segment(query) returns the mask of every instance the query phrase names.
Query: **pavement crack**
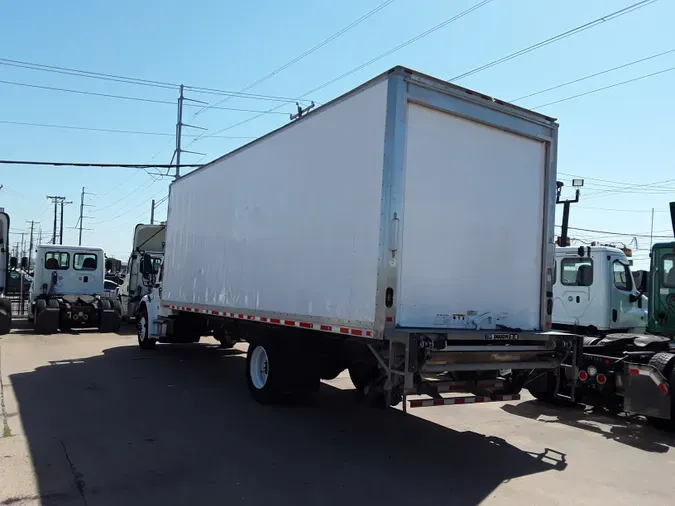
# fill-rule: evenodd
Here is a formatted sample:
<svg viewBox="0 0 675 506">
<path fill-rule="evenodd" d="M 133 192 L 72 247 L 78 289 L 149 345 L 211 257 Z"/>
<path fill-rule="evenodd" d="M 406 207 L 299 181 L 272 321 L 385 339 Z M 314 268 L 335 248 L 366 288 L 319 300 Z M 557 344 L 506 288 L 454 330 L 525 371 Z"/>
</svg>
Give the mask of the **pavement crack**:
<svg viewBox="0 0 675 506">
<path fill-rule="evenodd" d="M 4 391 L 4 383 L 2 380 L 2 357 L 1 353 L 2 349 L 0 345 L 0 416 L 2 419 L 2 437 L 10 437 L 12 434 L 8 422 L 8 417 L 6 409 Z"/>
<path fill-rule="evenodd" d="M 65 456 L 70 466 L 71 472 L 72 472 L 75 484 L 79 492 L 85 506 L 89 505 L 85 494 L 85 485 L 84 476 L 76 467 L 70 457 L 65 443 L 61 440 L 60 442 L 64 451 Z"/>
</svg>

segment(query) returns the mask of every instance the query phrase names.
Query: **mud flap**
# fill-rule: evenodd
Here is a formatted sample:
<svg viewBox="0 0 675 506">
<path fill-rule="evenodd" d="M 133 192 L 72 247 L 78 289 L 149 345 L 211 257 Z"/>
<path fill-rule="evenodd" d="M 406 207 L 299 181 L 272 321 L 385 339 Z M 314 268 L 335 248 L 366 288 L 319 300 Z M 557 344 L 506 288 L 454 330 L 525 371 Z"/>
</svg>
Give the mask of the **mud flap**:
<svg viewBox="0 0 675 506">
<path fill-rule="evenodd" d="M 671 399 L 672 393 L 666 380 L 656 369 L 647 365 L 626 363 L 623 378 L 625 391 L 624 396 L 624 410 L 628 412 L 667 420 L 671 420 Z"/>
<path fill-rule="evenodd" d="M 8 314 L 4 308 L 0 308 L 0 335 L 8 334 L 10 332 L 12 319 L 10 314 Z"/>
<path fill-rule="evenodd" d="M 108 332 L 117 332 L 121 325 L 121 320 L 120 316 L 116 310 L 112 309 L 104 309 L 100 311 L 100 315 L 99 332 L 105 333 Z"/>
<path fill-rule="evenodd" d="M 35 324 L 35 331 L 39 334 L 49 334 L 56 333 L 59 327 L 60 313 L 60 308 L 52 308 L 48 307 L 45 308 L 37 314 Z"/>
</svg>

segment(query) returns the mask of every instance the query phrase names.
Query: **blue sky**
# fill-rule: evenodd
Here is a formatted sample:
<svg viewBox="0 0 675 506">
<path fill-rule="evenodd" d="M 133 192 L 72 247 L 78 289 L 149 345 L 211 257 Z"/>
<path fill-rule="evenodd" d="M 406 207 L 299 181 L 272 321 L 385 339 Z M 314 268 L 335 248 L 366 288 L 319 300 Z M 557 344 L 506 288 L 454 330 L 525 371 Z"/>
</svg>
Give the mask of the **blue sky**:
<svg viewBox="0 0 675 506">
<path fill-rule="evenodd" d="M 172 0 L 118 1 L 113 3 L 87 2 L 3 2 L 0 58 L 190 85 L 237 91 L 278 68 L 380 4 L 385 0 L 225 2 L 198 0 L 189 4 Z M 571 227 L 645 235 L 650 232 L 651 208 L 656 208 L 654 235 L 672 236 L 666 204 L 675 197 L 675 181 L 671 151 L 675 72 L 667 73 L 537 110 L 560 119 L 559 178 L 569 184 L 572 174 L 587 178 L 580 203 L 572 207 Z M 437 77 L 447 79 L 629 5 L 638 0 L 551 1 L 531 0 L 494 0 L 471 14 L 307 97 L 323 103 L 397 64 L 401 64 Z M 134 223 L 149 221 L 150 200 L 166 196 L 169 179 L 157 179 L 138 169 L 0 167 L 0 204 L 11 214 L 13 231 L 27 230 L 26 220 L 40 220 L 46 238 L 50 232 L 52 216 L 46 195 L 64 195 L 75 204 L 66 207 L 65 227 L 76 225 L 81 187 L 97 195 L 87 196 L 88 207 L 84 244 L 103 246 L 110 255 L 127 259 Z M 672 32 L 675 3 L 661 0 L 639 10 L 456 82 L 506 101 L 600 71 L 675 48 Z M 479 0 L 395 0 L 370 18 L 302 60 L 249 91 L 258 94 L 291 97 L 301 95 L 476 4 Z M 173 134 L 176 114 L 175 105 L 119 100 L 0 84 L 0 120 Z M 131 163 L 169 163 L 175 141 L 169 136 L 93 132 L 0 123 L 0 159 Z M 176 91 L 58 74 L 0 65 L 0 80 L 176 102 Z M 675 52 L 518 102 L 529 108 L 675 66 Z M 219 134 L 237 138 L 208 138 L 197 141 L 189 149 L 206 153 L 205 162 L 287 122 L 286 115 L 269 114 Z M 193 118 L 198 109 L 186 108 L 186 121 L 214 132 L 253 116 L 249 113 L 209 109 Z M 234 97 L 221 106 L 264 111 L 280 103 Z M 591 232 L 573 231 L 573 237 L 630 242 L 631 236 L 614 237 Z M 637 265 L 644 265 L 650 238 L 638 237 Z M 224 97 L 191 93 L 191 97 L 215 103 Z M 67 228 L 64 242 L 77 243 L 77 231 Z M 184 154 L 183 163 L 196 162 L 202 157 Z M 166 203 L 157 209 L 157 218 L 165 218 Z M 295 106 L 287 104 L 279 111 L 292 112 Z"/>
</svg>

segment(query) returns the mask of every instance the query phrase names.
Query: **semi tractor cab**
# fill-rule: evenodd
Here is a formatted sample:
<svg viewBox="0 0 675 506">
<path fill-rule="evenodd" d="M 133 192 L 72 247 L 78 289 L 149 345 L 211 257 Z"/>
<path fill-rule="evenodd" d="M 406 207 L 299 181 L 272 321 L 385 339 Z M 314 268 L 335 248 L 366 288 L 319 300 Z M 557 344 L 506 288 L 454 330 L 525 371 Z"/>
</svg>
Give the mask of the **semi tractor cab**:
<svg viewBox="0 0 675 506">
<path fill-rule="evenodd" d="M 554 390 L 567 396 L 570 400 L 588 402 L 615 412 L 626 412 L 643 416 L 675 428 L 675 358 L 673 342 L 675 335 L 675 241 L 652 245 L 650 269 L 636 287 L 631 277 L 627 259 L 621 250 L 605 247 L 559 248 L 556 255 L 557 279 L 554 285 L 554 325 L 591 329 L 584 338 L 583 349 L 575 377 L 571 368 L 563 368 L 564 375 L 544 374 L 529 386 L 530 393 L 541 400 L 559 402 L 553 395 Z M 670 211 L 675 235 L 675 203 L 670 203 Z M 648 308 L 643 296 L 646 292 L 649 296 Z"/>
<path fill-rule="evenodd" d="M 123 318 L 128 319 L 135 317 L 138 305 L 143 296 L 150 293 L 152 286 L 151 279 L 155 279 L 164 255 L 165 234 L 166 224 L 137 224 L 134 231 L 133 247 L 127 267 L 128 271 L 122 283 L 116 291 L 116 297 L 121 305 Z"/>
<path fill-rule="evenodd" d="M 0 335 L 10 333 L 12 318 L 11 302 L 7 295 L 7 291 L 9 280 L 9 258 L 10 254 L 9 241 L 9 229 L 10 219 L 7 213 L 4 212 L 4 209 L 0 208 Z"/>
<path fill-rule="evenodd" d="M 29 296 L 29 319 L 33 322 L 36 332 L 46 334 L 55 333 L 58 329 L 65 330 L 76 328 L 96 327 L 102 332 L 112 332 L 118 330 L 121 322 L 119 302 L 104 298 L 104 252 L 101 248 L 55 245 L 41 245 L 37 246 L 35 272 Z"/>
<path fill-rule="evenodd" d="M 554 298 L 552 320 L 553 328 L 600 336 L 609 333 L 621 332 L 644 333 L 647 323 L 647 298 L 640 291 L 634 280 L 626 251 L 615 247 L 605 246 L 584 246 L 580 247 L 556 247 L 555 253 L 553 294 Z"/>
</svg>

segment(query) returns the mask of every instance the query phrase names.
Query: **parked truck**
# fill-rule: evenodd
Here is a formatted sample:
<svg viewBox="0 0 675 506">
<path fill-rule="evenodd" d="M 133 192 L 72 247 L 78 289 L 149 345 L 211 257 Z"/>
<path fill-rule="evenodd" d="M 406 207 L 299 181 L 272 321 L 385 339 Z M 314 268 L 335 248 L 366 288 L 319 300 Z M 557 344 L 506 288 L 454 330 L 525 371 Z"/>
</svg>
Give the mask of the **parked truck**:
<svg viewBox="0 0 675 506">
<path fill-rule="evenodd" d="M 557 123 L 554 119 L 398 66 L 292 122 L 180 178 L 171 184 L 164 259 L 151 294 L 144 296 L 136 314 L 140 348 L 151 349 L 158 342 L 197 342 L 203 335 L 234 336 L 248 342 L 246 376 L 250 393 L 263 404 L 316 390 L 320 382 L 348 370 L 357 391 L 375 404 L 417 407 L 517 399 L 522 388 L 541 372 L 557 371 L 566 357 L 581 350 L 578 336 L 551 331 L 552 284 L 556 167 Z M 519 244 L 518 248 L 494 249 L 498 243 Z"/>
<path fill-rule="evenodd" d="M 565 289 L 572 290 L 563 302 L 580 310 L 588 296 L 607 297 L 603 282 L 611 281 L 607 307 L 610 311 L 606 329 L 586 325 L 583 350 L 574 377 L 572 368 L 563 368 L 564 374 L 543 374 L 529 385 L 530 392 L 542 401 L 560 403 L 561 395 L 567 398 L 566 402 L 587 402 L 614 412 L 625 412 L 645 416 L 655 421 L 666 422 L 675 428 L 675 358 L 673 342 L 675 335 L 675 241 L 652 245 L 649 276 L 643 276 L 640 285 L 635 284 L 626 260 L 617 253 L 602 247 L 580 247 L 576 254 L 568 248 L 559 248 L 568 251 L 558 263 L 559 276 L 567 280 Z M 646 327 L 635 325 L 639 311 L 643 311 L 646 304 Z M 675 203 L 670 203 L 671 218 L 675 235 Z M 590 322 L 581 315 L 574 323 Z M 602 280 L 596 290 L 597 276 Z M 648 305 L 644 299 L 644 294 L 648 294 Z M 557 315 L 554 302 L 554 323 Z"/>
<path fill-rule="evenodd" d="M 634 280 L 626 250 L 606 245 L 594 245 L 589 246 L 569 247 L 556 247 L 553 280 L 553 328 L 575 332 L 580 332 L 588 336 L 601 337 L 609 333 L 629 332 L 634 333 L 644 333 L 647 323 L 647 297 L 640 290 Z"/>
<path fill-rule="evenodd" d="M 119 303 L 104 297 L 104 253 L 101 248 L 55 245 L 38 245 L 36 251 L 35 273 L 29 296 L 28 315 L 36 331 L 43 334 L 51 334 L 60 329 L 65 330 L 76 328 L 96 327 L 102 332 L 110 332 L 118 330 L 120 325 L 120 310 Z"/>
<path fill-rule="evenodd" d="M 4 210 L 4 208 L 0 208 L 0 336 L 10 332 L 12 321 L 12 312 L 11 301 L 8 296 L 9 280 L 9 265 L 10 251 L 9 230 L 10 220 L 9 216 Z"/>
<path fill-rule="evenodd" d="M 117 296 L 122 308 L 122 316 L 129 319 L 135 317 L 138 305 L 142 297 L 150 292 L 152 288 L 151 280 L 155 279 L 164 254 L 165 232 L 166 228 L 165 224 L 137 224 L 134 230 L 131 254 L 127 266 L 127 273 L 117 291 Z M 148 270 L 144 271 L 146 264 Z"/>
</svg>

